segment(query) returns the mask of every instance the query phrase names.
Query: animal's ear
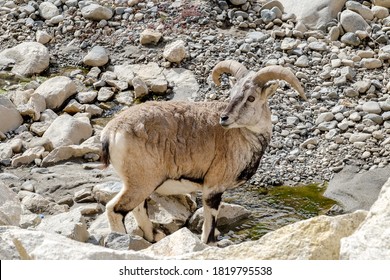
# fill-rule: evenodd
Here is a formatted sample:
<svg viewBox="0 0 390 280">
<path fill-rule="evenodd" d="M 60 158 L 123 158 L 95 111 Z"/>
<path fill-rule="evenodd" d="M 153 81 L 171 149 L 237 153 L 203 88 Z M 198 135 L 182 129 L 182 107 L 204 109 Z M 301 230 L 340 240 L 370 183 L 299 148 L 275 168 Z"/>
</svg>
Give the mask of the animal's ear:
<svg viewBox="0 0 390 280">
<path fill-rule="evenodd" d="M 278 82 L 274 81 L 275 82 L 270 82 L 265 85 L 261 90 L 261 98 L 267 99 L 274 94 L 277 89 L 279 86 Z"/>
</svg>

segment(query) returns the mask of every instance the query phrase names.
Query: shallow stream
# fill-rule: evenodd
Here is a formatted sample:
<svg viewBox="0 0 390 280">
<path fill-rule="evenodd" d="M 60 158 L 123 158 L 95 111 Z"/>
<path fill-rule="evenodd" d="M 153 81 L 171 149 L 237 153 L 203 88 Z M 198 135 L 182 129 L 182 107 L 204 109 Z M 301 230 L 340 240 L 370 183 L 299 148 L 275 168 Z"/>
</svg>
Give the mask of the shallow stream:
<svg viewBox="0 0 390 280">
<path fill-rule="evenodd" d="M 257 186 L 249 185 L 227 192 L 223 201 L 241 205 L 252 212 L 249 218 L 240 224 L 226 229 L 222 229 L 222 238 L 226 238 L 236 243 L 249 240 L 256 240 L 265 234 L 292 223 L 327 213 L 336 203 L 336 202 L 323 196 L 327 185 L 315 184 L 300 186 L 279 186 L 267 188 L 262 188 Z"/>
</svg>

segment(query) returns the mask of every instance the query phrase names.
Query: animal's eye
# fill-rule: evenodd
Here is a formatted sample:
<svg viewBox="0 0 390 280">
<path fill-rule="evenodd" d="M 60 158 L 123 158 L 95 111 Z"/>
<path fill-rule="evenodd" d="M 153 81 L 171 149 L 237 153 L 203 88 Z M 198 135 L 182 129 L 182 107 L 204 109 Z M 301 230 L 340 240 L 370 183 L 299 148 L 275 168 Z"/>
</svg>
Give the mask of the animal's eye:
<svg viewBox="0 0 390 280">
<path fill-rule="evenodd" d="M 255 97 L 253 96 L 249 96 L 247 100 L 250 102 L 254 102 L 255 101 Z"/>
</svg>

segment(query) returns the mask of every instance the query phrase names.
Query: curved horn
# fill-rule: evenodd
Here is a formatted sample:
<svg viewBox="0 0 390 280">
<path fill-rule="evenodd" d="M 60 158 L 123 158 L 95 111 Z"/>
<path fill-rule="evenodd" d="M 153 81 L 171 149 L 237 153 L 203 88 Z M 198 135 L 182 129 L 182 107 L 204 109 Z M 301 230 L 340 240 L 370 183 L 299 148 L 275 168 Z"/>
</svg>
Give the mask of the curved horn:
<svg viewBox="0 0 390 280">
<path fill-rule="evenodd" d="M 220 85 L 220 81 L 219 80 L 220 76 L 224 73 L 227 73 L 233 75 L 237 80 L 244 76 L 248 71 L 246 67 L 237 61 L 233 60 L 225 60 L 227 61 L 222 61 L 220 62 L 213 68 L 212 73 L 212 78 L 214 83 L 218 86 Z"/>
<path fill-rule="evenodd" d="M 263 87 L 268 81 L 275 80 L 283 80 L 287 82 L 298 92 L 302 99 L 307 100 L 305 95 L 304 90 L 301 85 L 300 82 L 289 68 L 287 68 L 277 65 L 268 66 L 260 70 L 255 74 L 253 78 L 253 82 L 261 87 Z"/>
</svg>

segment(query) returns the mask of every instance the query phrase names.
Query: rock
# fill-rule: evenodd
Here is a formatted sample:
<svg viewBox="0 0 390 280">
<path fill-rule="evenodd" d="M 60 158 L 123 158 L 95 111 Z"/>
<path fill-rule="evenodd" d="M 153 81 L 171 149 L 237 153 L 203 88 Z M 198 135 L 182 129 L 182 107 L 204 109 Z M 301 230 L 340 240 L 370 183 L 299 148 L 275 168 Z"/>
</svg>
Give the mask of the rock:
<svg viewBox="0 0 390 280">
<path fill-rule="evenodd" d="M 147 86 L 145 82 L 139 77 L 135 77 L 132 81 L 132 82 L 134 89 L 134 97 L 137 98 L 147 95 L 149 91 Z"/>
<path fill-rule="evenodd" d="M 349 142 L 353 143 L 358 142 L 364 142 L 371 137 L 371 134 L 365 133 L 354 133 L 356 134 L 352 134 L 349 138 Z"/>
<path fill-rule="evenodd" d="M 0 258 L 3 260 L 31 259 L 40 260 L 112 260 L 143 260 L 152 259 L 151 257 L 141 253 L 136 253 L 133 251 L 122 251 L 114 250 L 90 244 L 85 244 L 68 238 L 59 234 L 22 229 L 14 227 L 0 227 Z"/>
<path fill-rule="evenodd" d="M 47 213 L 51 210 L 52 206 L 52 202 L 45 198 L 41 195 L 40 194 L 23 191 L 22 191 L 18 193 L 19 200 L 20 198 L 21 200 L 21 204 L 27 209 L 33 213 L 39 214 L 42 213 Z"/>
<path fill-rule="evenodd" d="M 53 148 L 69 145 L 77 145 L 81 143 L 87 139 L 92 136 L 92 127 L 88 118 L 84 117 L 73 117 L 67 114 L 63 114 L 54 120 L 50 126 L 46 131 L 43 136 L 43 138 L 49 139 L 52 144 Z"/>
<path fill-rule="evenodd" d="M 230 2 L 234 5 L 242 5 L 246 3 L 248 1 L 246 0 L 230 0 Z"/>
<path fill-rule="evenodd" d="M 41 112 L 42 112 L 47 109 L 46 108 L 46 101 L 45 99 L 42 95 L 36 93 L 32 94 L 27 104 L 18 106 L 18 110 L 22 116 L 27 116 L 31 117 L 34 121 L 38 121 L 40 118 Z"/>
<path fill-rule="evenodd" d="M 390 226 L 390 215 L 388 210 L 390 206 L 390 179 L 381 187 L 378 199 L 375 202 L 370 209 L 366 218 L 355 232 L 351 235 L 345 238 L 341 239 L 340 259 L 347 260 L 386 260 L 390 259 L 390 252 L 383 248 L 389 248 L 390 234 L 388 230 Z"/>
<path fill-rule="evenodd" d="M 21 218 L 21 214 L 22 210 L 21 204 L 15 193 L 0 180 L 0 226 L 4 226 L 8 225 L 15 226 L 19 226 Z"/>
<path fill-rule="evenodd" d="M 196 203 L 187 195 L 162 196 L 154 192 L 150 197 L 152 199 L 148 201 L 148 214 L 151 220 L 156 223 L 159 224 L 160 228 L 165 228 L 164 232 L 172 233 L 180 229 L 186 222 L 190 217 L 196 208 Z"/>
<path fill-rule="evenodd" d="M 318 125 L 325 122 L 329 122 L 333 120 L 334 118 L 334 114 L 330 112 L 324 112 L 326 113 L 321 113 L 317 118 L 315 122 L 316 125 Z"/>
<path fill-rule="evenodd" d="M 0 95 L 0 113 L 1 117 L 0 122 L 0 132 L 5 133 L 9 131 L 14 130 L 20 126 L 23 122 L 23 119 L 16 107 L 11 101 L 10 99 L 2 95 Z"/>
<path fill-rule="evenodd" d="M 115 93 L 112 89 L 113 88 L 107 87 L 101 87 L 98 92 L 97 96 L 97 100 L 102 102 L 107 101 L 113 97 Z"/>
<path fill-rule="evenodd" d="M 340 203 L 346 212 L 351 212 L 360 209 L 369 210 L 370 208 L 377 199 L 381 188 L 386 181 L 390 173 L 390 167 L 380 168 L 360 173 L 358 173 L 358 168 L 351 166 L 346 166 L 342 171 L 334 175 L 334 179 L 330 180 L 329 185 L 324 194 L 324 196 L 332 199 Z"/>
<path fill-rule="evenodd" d="M 108 201 L 110 201 L 121 189 L 123 185 L 121 182 L 114 181 L 112 182 L 107 182 L 98 184 L 94 186 L 92 192 L 95 199 L 97 201 L 103 204 L 104 205 L 106 205 Z"/>
<path fill-rule="evenodd" d="M 345 10 L 341 13 L 340 18 L 340 22 L 345 32 L 350 32 L 354 33 L 359 30 L 363 31 L 367 31 L 369 27 L 369 26 L 362 16 L 350 10 Z"/>
<path fill-rule="evenodd" d="M 50 36 L 47 32 L 42 30 L 38 30 L 36 33 L 36 41 L 41 44 L 46 44 L 52 40 L 52 36 Z"/>
<path fill-rule="evenodd" d="M 104 244 L 105 242 L 105 247 L 110 248 L 116 250 L 132 250 L 137 251 L 148 248 L 148 247 L 152 245 L 151 243 L 142 238 L 138 236 L 134 236 L 126 234 L 122 234 L 113 232 L 106 237 Z"/>
<path fill-rule="evenodd" d="M 91 103 L 95 100 L 97 96 L 97 92 L 95 91 L 89 91 L 85 92 L 81 92 L 77 93 L 76 98 L 81 104 Z"/>
<path fill-rule="evenodd" d="M 90 137 L 93 139 L 84 141 L 81 145 L 69 145 L 59 146 L 52 150 L 42 161 L 41 166 L 49 166 L 59 162 L 67 160 L 73 158 L 78 158 L 86 156 L 88 154 L 93 154 L 100 155 L 100 142 L 96 141 L 97 137 Z M 88 132 L 89 128 L 85 128 L 84 132 L 86 137 Z M 75 136 L 80 138 L 80 133 L 79 136 Z M 76 141 L 77 139 L 72 138 Z"/>
<path fill-rule="evenodd" d="M 223 248 L 209 247 L 200 252 L 187 255 L 180 257 L 186 259 L 209 259 L 220 260 L 227 259 L 280 260 L 335 260 L 339 259 L 340 243 L 341 238 L 351 235 L 366 217 L 367 212 L 361 210 L 354 213 L 332 217 L 323 215 L 291 224 L 269 233 L 265 235 L 257 241 L 251 241 Z"/>
<path fill-rule="evenodd" d="M 57 7 L 57 6 L 50 2 L 42 2 L 39 6 L 39 15 L 43 18 L 47 20 L 49 20 L 56 16 L 60 13 Z"/>
<path fill-rule="evenodd" d="M 369 113 L 380 114 L 381 112 L 382 111 L 379 103 L 375 101 L 368 101 L 364 103 L 362 107 L 363 111 Z"/>
<path fill-rule="evenodd" d="M 29 76 L 40 73 L 47 69 L 49 65 L 50 57 L 48 50 L 45 46 L 37 42 L 24 42 L 12 48 L 3 50 L 0 54 L 0 69 L 3 68 L 12 67 L 12 73 L 18 74 L 24 76 Z"/>
<path fill-rule="evenodd" d="M 113 11 L 111 9 L 107 8 L 95 3 L 93 3 L 86 6 L 81 9 L 82 16 L 87 19 L 98 21 L 103 20 L 107 20 L 111 19 L 113 15 Z"/>
<path fill-rule="evenodd" d="M 161 38 L 162 36 L 163 35 L 159 32 L 151 29 L 145 29 L 140 35 L 140 43 L 143 45 L 153 44 L 157 44 Z"/>
<path fill-rule="evenodd" d="M 388 8 L 390 8 L 390 4 L 388 0 L 374 0 L 372 1 L 374 5 L 380 6 Z"/>
<path fill-rule="evenodd" d="M 94 46 L 83 59 L 83 63 L 86 65 L 94 67 L 97 67 L 105 65 L 109 60 L 109 57 L 107 52 L 105 48 L 100 46 Z"/>
<path fill-rule="evenodd" d="M 82 105 L 74 99 L 70 100 L 68 104 L 67 104 L 63 110 L 63 112 L 65 112 L 69 114 L 75 114 L 83 111 L 85 107 L 86 106 Z"/>
<path fill-rule="evenodd" d="M 239 223 L 248 218 L 251 212 L 243 207 L 239 205 L 230 204 L 228 203 L 222 202 L 219 214 L 217 220 L 217 227 L 229 227 L 229 225 L 233 225 Z M 193 214 L 189 222 L 190 229 L 199 232 L 201 232 L 204 219 L 203 211 L 203 207 L 201 207 Z"/>
<path fill-rule="evenodd" d="M 146 249 L 139 252 L 153 257 L 159 258 L 166 257 L 174 257 L 193 252 L 201 251 L 208 247 L 207 245 L 200 241 L 200 239 L 187 228 L 183 228 L 168 236 Z"/>
<path fill-rule="evenodd" d="M 292 13 L 296 15 L 298 21 L 300 21 L 304 24 L 311 29 L 318 29 L 322 28 L 325 29 L 326 24 L 332 20 L 336 18 L 337 14 L 341 11 L 345 4 L 347 0 L 322 0 L 316 1 L 304 0 L 299 2 L 292 0 L 279 0 L 282 4 L 284 8 L 284 13 Z"/>
<path fill-rule="evenodd" d="M 353 88 L 360 93 L 366 93 L 368 89 L 369 89 L 371 85 L 371 81 L 369 80 L 361 80 L 359 81 L 358 81 L 353 84 Z"/>
<path fill-rule="evenodd" d="M 281 49 L 284 50 L 291 50 L 295 48 L 296 48 L 299 43 L 299 41 L 293 38 L 287 37 L 283 39 L 281 43 Z"/>
<path fill-rule="evenodd" d="M 294 64 L 295 66 L 302 67 L 309 67 L 310 63 L 309 65 L 309 58 L 305 55 L 303 55 L 299 57 Z"/>
<path fill-rule="evenodd" d="M 63 102 L 77 92 L 77 88 L 75 83 L 69 78 L 64 76 L 57 76 L 47 80 L 40 85 L 34 92 L 41 95 L 45 98 L 46 103 L 46 107 L 50 109 L 57 109 L 62 106 Z"/>
<path fill-rule="evenodd" d="M 360 39 L 356 34 L 351 32 L 347 32 L 341 37 L 340 41 L 348 45 L 355 46 L 359 46 L 361 44 L 361 40 Z"/>
<path fill-rule="evenodd" d="M 38 159 L 42 158 L 45 148 L 41 146 L 37 146 L 39 147 L 34 147 L 26 150 L 22 155 L 16 156 L 12 159 L 12 167 L 19 167 L 23 165 L 27 165 L 32 163 L 37 159 Z"/>
<path fill-rule="evenodd" d="M 81 214 L 79 209 L 74 209 L 74 210 L 49 217 L 45 217 L 39 225 L 38 224 L 37 230 L 38 230 L 50 233 L 57 233 L 65 236 L 69 238 L 77 241 L 84 242 L 88 239 L 89 235 L 87 229 L 87 225 L 85 219 Z"/>
<path fill-rule="evenodd" d="M 197 81 L 196 77 L 192 71 L 182 68 L 173 68 L 171 69 L 167 69 L 163 71 L 163 73 L 166 79 L 170 84 L 174 84 L 175 86 L 173 90 L 174 95 L 173 100 L 180 101 L 187 101 L 193 99 L 194 95 L 198 94 L 200 87 Z"/>
<path fill-rule="evenodd" d="M 164 58 L 171 62 L 178 63 L 179 63 L 186 57 L 186 53 L 185 42 L 182 40 L 177 40 L 165 46 L 164 50 L 163 55 Z"/>
<path fill-rule="evenodd" d="M 382 67 L 382 61 L 380 59 L 374 58 L 363 58 L 360 63 L 360 64 L 362 68 L 373 69 Z"/>
<path fill-rule="evenodd" d="M 366 6 L 365 6 L 358 2 L 354 1 L 347 1 L 346 4 L 346 8 L 359 14 L 365 19 L 368 20 L 372 20 L 374 17 L 374 15 L 371 9 Z"/>
<path fill-rule="evenodd" d="M 371 9 L 375 17 L 379 19 L 383 19 L 389 16 L 389 12 L 388 8 L 383 7 L 379 6 L 373 6 Z"/>
<path fill-rule="evenodd" d="M 326 51 L 327 49 L 327 44 L 324 42 L 312 42 L 308 44 L 308 48 L 315 51 Z"/>
</svg>

